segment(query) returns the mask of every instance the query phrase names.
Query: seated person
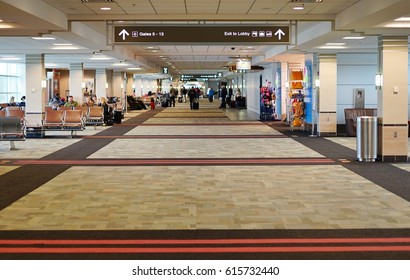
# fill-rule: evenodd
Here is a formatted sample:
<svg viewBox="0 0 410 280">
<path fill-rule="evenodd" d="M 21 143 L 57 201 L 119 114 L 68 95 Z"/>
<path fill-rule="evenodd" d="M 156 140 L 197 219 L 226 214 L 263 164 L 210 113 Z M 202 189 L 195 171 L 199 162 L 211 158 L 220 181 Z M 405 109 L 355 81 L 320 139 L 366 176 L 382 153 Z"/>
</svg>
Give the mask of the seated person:
<svg viewBox="0 0 410 280">
<path fill-rule="evenodd" d="M 94 102 L 90 97 L 86 97 L 84 105 L 87 107 L 91 107 L 94 106 Z"/>
<path fill-rule="evenodd" d="M 68 100 L 67 101 L 64 105 L 66 107 L 78 107 L 79 105 L 75 100 L 74 102 L 73 96 L 69 95 L 71 96 L 68 96 Z"/>
<path fill-rule="evenodd" d="M 25 107 L 26 103 L 26 101 L 25 103 L 26 97 L 24 96 L 22 97 L 21 98 L 21 102 L 19 103 L 19 107 Z"/>
</svg>

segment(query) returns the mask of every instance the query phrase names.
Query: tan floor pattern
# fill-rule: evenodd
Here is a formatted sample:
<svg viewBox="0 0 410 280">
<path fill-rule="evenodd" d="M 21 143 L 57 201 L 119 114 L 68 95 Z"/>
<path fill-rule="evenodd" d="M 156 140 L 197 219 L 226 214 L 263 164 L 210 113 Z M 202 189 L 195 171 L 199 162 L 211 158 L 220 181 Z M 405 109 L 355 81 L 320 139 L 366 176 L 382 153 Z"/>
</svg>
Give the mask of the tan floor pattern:
<svg viewBox="0 0 410 280">
<path fill-rule="evenodd" d="M 249 139 L 214 139 L 209 139 L 118 139 L 112 142 L 89 157 L 94 159 L 97 158 L 162 158 L 277 158 L 290 157 L 294 158 L 299 157 L 323 157 L 322 155 L 293 140 L 288 138 L 272 139 L 261 139 L 257 138 Z"/>
<path fill-rule="evenodd" d="M 115 167 L 73 167 L 0 212 L 0 230 L 63 230 L 178 229 L 318 229 L 397 228 L 410 227 L 410 206 L 408 202 L 398 197 L 340 166 L 333 165 L 324 167 L 320 166 L 280 166 L 276 167 L 262 166 L 218 166 L 196 167 L 191 166 Z M 289 176 L 289 169 L 297 170 L 297 176 Z"/>
<path fill-rule="evenodd" d="M 198 126 L 191 125 L 181 126 L 159 126 L 155 127 L 145 126 L 140 126 L 133 129 L 124 135 L 284 135 L 279 132 L 265 125 L 262 124 L 257 126 L 255 125 L 248 126 L 246 125 L 224 126 L 208 126 L 204 125 Z"/>
</svg>

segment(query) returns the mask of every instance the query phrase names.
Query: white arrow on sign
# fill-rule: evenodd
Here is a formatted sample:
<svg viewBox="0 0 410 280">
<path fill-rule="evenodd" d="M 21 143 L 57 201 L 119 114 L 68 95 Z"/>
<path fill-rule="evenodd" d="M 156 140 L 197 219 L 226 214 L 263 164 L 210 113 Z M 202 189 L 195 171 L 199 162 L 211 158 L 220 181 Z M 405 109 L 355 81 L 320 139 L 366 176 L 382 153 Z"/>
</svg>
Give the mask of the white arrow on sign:
<svg viewBox="0 0 410 280">
<path fill-rule="evenodd" d="M 279 37 L 278 38 L 280 41 L 282 37 L 282 36 L 286 35 L 285 34 L 281 29 L 278 29 L 275 33 L 274 35 Z"/>
<path fill-rule="evenodd" d="M 126 36 L 129 36 L 129 33 L 124 29 L 117 35 L 122 36 L 123 40 L 125 40 Z"/>
</svg>

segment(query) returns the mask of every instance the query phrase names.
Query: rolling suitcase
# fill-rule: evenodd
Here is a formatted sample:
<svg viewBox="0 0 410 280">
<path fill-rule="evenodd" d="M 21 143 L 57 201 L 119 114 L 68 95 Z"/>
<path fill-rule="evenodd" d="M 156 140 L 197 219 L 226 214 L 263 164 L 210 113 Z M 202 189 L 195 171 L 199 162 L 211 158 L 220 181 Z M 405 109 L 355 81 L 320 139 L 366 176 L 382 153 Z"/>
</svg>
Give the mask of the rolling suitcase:
<svg viewBox="0 0 410 280">
<path fill-rule="evenodd" d="M 193 108 L 194 110 L 198 110 L 199 108 L 199 100 L 194 100 L 193 104 Z"/>
<path fill-rule="evenodd" d="M 121 124 L 122 120 L 122 112 L 120 111 L 114 111 L 114 123 L 117 124 Z"/>
</svg>

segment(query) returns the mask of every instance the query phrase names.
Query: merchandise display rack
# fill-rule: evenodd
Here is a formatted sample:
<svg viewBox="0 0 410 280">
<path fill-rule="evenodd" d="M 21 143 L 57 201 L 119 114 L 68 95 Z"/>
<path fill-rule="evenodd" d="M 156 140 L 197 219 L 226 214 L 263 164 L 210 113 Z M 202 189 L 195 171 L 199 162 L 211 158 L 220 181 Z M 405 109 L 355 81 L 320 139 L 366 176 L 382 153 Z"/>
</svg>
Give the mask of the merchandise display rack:
<svg viewBox="0 0 410 280">
<path fill-rule="evenodd" d="M 305 124 L 304 120 L 305 116 L 304 109 L 304 97 L 303 74 L 303 70 L 292 70 L 290 73 L 290 85 L 289 98 L 290 102 L 289 107 L 289 119 L 290 127 L 291 131 L 298 129 L 305 130 Z"/>
</svg>

